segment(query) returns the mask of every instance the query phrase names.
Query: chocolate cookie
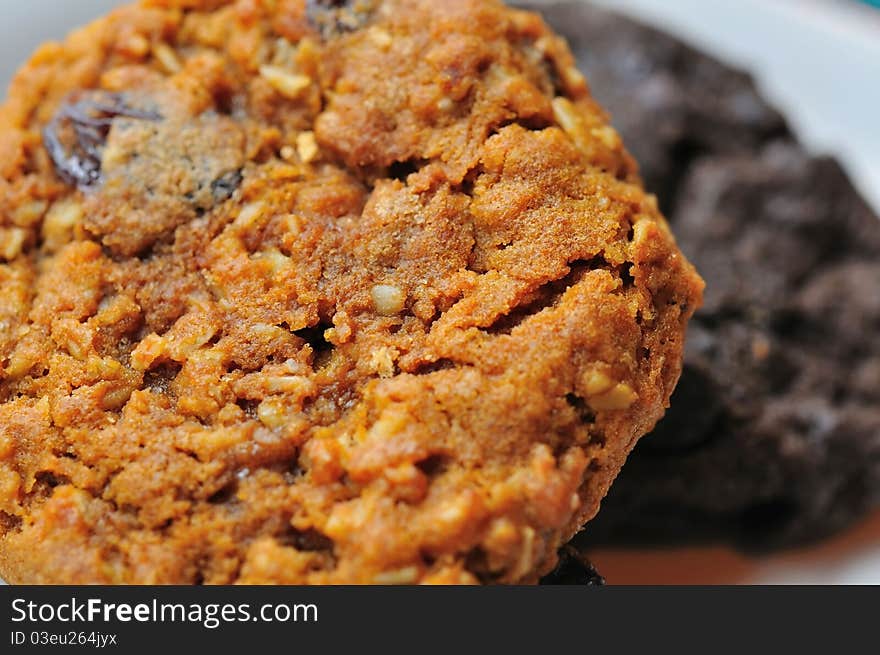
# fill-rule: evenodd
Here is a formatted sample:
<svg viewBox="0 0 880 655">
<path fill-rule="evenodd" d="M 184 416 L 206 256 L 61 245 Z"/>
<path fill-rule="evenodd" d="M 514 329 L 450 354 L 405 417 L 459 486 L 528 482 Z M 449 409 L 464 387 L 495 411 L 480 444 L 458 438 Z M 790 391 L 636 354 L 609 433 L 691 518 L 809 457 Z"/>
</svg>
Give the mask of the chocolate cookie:
<svg viewBox="0 0 880 655">
<path fill-rule="evenodd" d="M 534 582 L 556 566 L 558 548 L 594 513 L 633 445 L 661 416 L 680 373 L 685 326 L 701 299 L 702 281 L 678 250 L 653 198 L 643 192 L 632 160 L 590 94 L 567 48 L 537 17 L 490 0 L 278 1 L 144 0 L 39 51 L 17 76 L 0 119 L 0 571 L 12 583 L 415 583 Z"/>
<path fill-rule="evenodd" d="M 567 545 L 559 552 L 559 562 L 554 570 L 540 581 L 540 585 L 605 586 L 605 580 L 579 549 L 572 545 Z"/>
<path fill-rule="evenodd" d="M 610 109 L 615 125 L 640 162 L 648 190 L 657 192 L 681 245 L 707 280 L 706 303 L 692 323 L 683 376 L 666 417 L 635 451 L 598 517 L 578 540 L 584 543 L 679 541 L 724 536 L 750 548 L 793 543 L 823 535 L 844 526 L 880 500 L 880 224 L 834 160 L 806 154 L 778 112 L 763 101 L 748 77 L 667 36 L 627 19 L 580 3 L 541 5 L 546 19 L 568 38 L 597 98 Z"/>
</svg>

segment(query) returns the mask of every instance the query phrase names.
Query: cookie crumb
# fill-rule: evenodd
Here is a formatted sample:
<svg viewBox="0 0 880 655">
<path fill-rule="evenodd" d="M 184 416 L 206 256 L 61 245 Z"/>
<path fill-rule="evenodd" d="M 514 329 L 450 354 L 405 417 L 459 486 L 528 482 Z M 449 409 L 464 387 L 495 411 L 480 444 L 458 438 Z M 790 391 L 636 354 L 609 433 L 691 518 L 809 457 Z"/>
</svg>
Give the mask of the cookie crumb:
<svg viewBox="0 0 880 655">
<path fill-rule="evenodd" d="M 81 203 L 73 199 L 65 199 L 54 203 L 47 213 L 42 226 L 42 234 L 44 245 L 50 252 L 54 252 L 73 239 L 75 229 L 82 221 L 84 214 Z"/>
<path fill-rule="evenodd" d="M 385 30 L 376 26 L 372 26 L 367 32 L 370 38 L 375 45 L 381 49 L 386 50 L 392 45 L 393 41 L 392 36 Z"/>
<path fill-rule="evenodd" d="M 183 66 L 180 60 L 172 48 L 163 41 L 154 45 L 152 50 L 154 55 L 164 72 L 170 75 L 178 73 L 182 70 Z"/>
<path fill-rule="evenodd" d="M 577 142 L 581 137 L 582 123 L 573 104 L 567 98 L 561 97 L 557 97 L 552 100 L 552 106 L 555 120 L 567 135 Z"/>
<path fill-rule="evenodd" d="M 381 347 L 374 351 L 371 356 L 370 364 L 373 370 L 382 378 L 389 378 L 393 376 L 395 372 L 395 362 L 396 350 L 388 347 Z"/>
<path fill-rule="evenodd" d="M 397 570 L 387 571 L 376 575 L 373 579 L 373 583 L 377 585 L 407 585 L 415 583 L 421 574 L 417 566 L 409 566 Z"/>
<path fill-rule="evenodd" d="M 257 409 L 257 416 L 261 423 L 267 427 L 274 429 L 280 428 L 285 425 L 287 418 L 282 401 L 278 399 L 266 399 L 261 402 Z"/>
<path fill-rule="evenodd" d="M 298 99 L 307 88 L 311 85 L 312 81 L 308 76 L 300 74 L 291 73 L 279 67 L 266 65 L 261 67 L 259 70 L 261 77 L 267 81 L 272 87 L 282 95 L 290 99 Z"/>
<path fill-rule="evenodd" d="M 27 234 L 25 230 L 21 228 L 14 227 L 12 228 L 0 228 L 0 254 L 0 258 L 11 261 L 20 255 L 23 249 Z"/>
<path fill-rule="evenodd" d="M 588 397 L 596 396 L 606 392 L 612 388 L 615 383 L 608 375 L 603 372 L 595 370 L 589 370 L 583 377 L 584 390 Z"/>
<path fill-rule="evenodd" d="M 389 316 L 393 316 L 398 314 L 404 310 L 406 298 L 404 292 L 399 288 L 395 286 L 382 284 L 373 287 L 371 293 L 374 308 L 378 314 Z"/>
<path fill-rule="evenodd" d="M 638 396 L 630 386 L 624 383 L 619 383 L 610 390 L 602 394 L 590 397 L 589 402 L 590 407 L 597 411 L 614 411 L 627 409 L 633 405 L 638 398 Z"/>
<path fill-rule="evenodd" d="M 316 159 L 319 152 L 319 148 L 313 131 L 307 131 L 297 135 L 297 152 L 302 163 L 310 163 Z"/>
</svg>

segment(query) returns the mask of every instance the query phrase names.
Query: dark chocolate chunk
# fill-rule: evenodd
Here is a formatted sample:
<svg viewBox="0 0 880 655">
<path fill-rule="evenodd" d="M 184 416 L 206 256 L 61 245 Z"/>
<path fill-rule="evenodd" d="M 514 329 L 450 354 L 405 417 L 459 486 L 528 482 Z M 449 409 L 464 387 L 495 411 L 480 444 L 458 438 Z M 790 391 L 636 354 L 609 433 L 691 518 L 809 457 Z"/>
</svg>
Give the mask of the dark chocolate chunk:
<svg viewBox="0 0 880 655">
<path fill-rule="evenodd" d="M 99 185 L 101 181 L 101 150 L 106 140 L 114 120 L 120 117 L 141 120 L 157 121 L 162 118 L 158 113 L 135 108 L 128 103 L 122 94 L 95 91 L 82 93 L 70 97 L 64 102 L 43 131 L 44 145 L 60 178 L 66 182 L 84 189 Z"/>
</svg>

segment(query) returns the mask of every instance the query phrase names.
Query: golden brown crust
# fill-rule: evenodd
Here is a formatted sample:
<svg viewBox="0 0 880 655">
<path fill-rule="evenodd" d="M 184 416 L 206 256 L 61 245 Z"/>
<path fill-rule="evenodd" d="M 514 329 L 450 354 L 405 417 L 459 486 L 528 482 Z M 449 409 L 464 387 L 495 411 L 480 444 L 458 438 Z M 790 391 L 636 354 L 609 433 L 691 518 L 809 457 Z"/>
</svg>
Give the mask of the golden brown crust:
<svg viewBox="0 0 880 655">
<path fill-rule="evenodd" d="M 298 583 L 531 582 L 554 566 L 558 546 L 592 516 L 635 441 L 658 421 L 679 375 L 685 324 L 700 301 L 702 282 L 678 250 L 654 200 L 640 189 L 633 163 L 575 70 L 568 50 L 537 17 L 488 0 L 353 2 L 343 17 L 297 0 L 151 1 L 115 12 L 58 45 L 44 46 L 18 76 L 0 113 L 0 225 L 6 246 L 0 258 L 0 570 L 10 582 Z M 42 134 L 48 128 L 59 144 L 47 152 Z M 94 167 L 77 178 L 71 164 Z"/>
</svg>

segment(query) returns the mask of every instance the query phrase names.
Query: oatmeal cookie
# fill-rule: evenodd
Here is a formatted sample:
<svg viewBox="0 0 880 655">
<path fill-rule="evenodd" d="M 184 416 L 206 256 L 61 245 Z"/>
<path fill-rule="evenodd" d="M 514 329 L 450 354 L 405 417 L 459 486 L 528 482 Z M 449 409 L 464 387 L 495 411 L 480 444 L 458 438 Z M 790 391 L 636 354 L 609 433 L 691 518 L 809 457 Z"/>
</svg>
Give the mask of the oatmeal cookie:
<svg viewBox="0 0 880 655">
<path fill-rule="evenodd" d="M 15 79 L 0 119 L 0 571 L 15 583 L 533 583 L 556 566 L 558 547 L 592 516 L 635 442 L 660 419 L 679 376 L 686 323 L 701 300 L 702 281 L 679 251 L 653 197 L 644 194 L 633 162 L 579 73 L 565 44 L 536 16 L 490 0 L 305 2 L 301 0 L 143 0 L 39 50 Z"/>
</svg>

